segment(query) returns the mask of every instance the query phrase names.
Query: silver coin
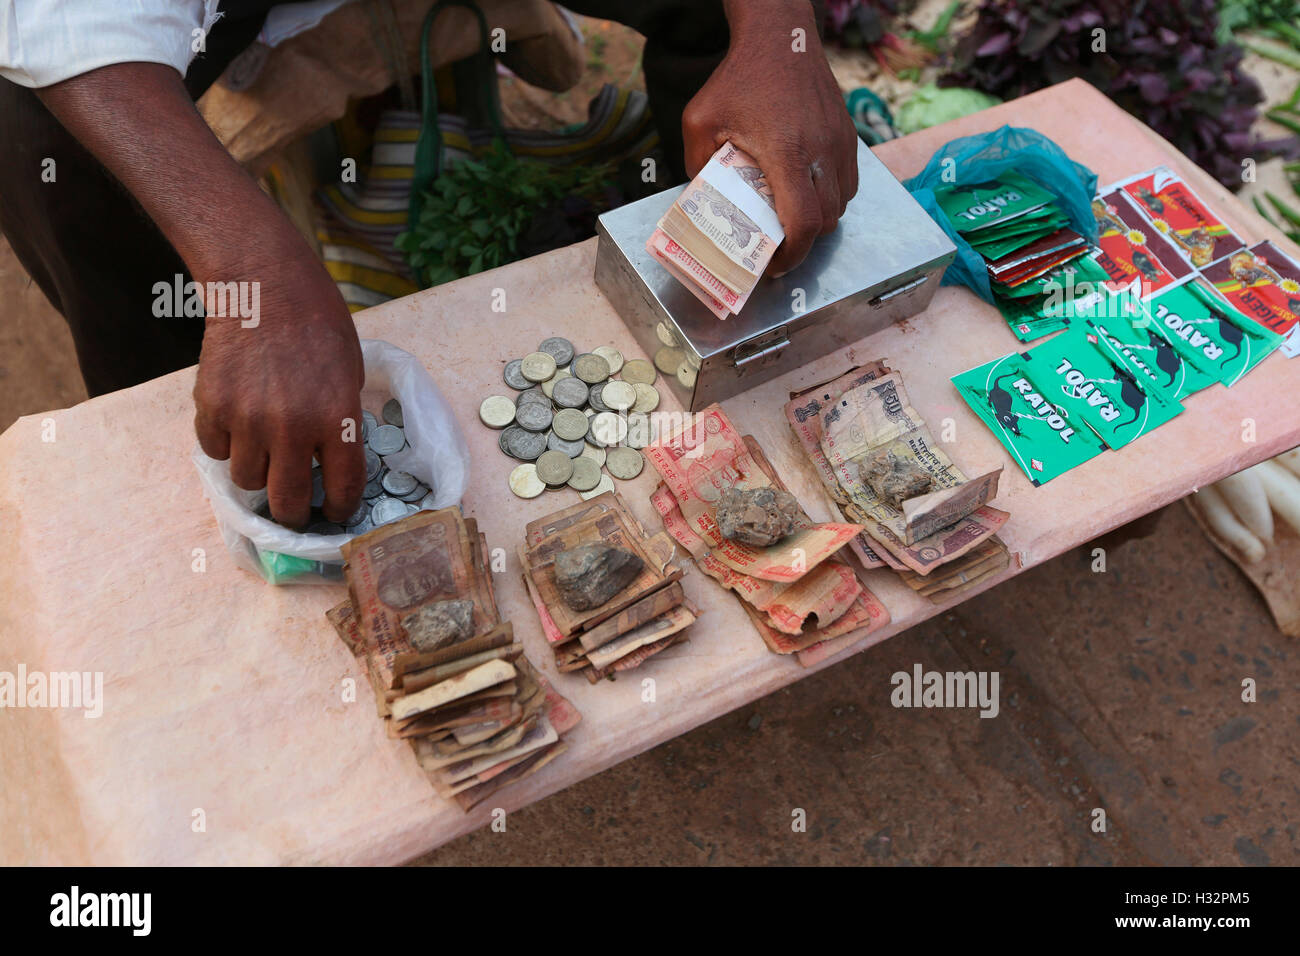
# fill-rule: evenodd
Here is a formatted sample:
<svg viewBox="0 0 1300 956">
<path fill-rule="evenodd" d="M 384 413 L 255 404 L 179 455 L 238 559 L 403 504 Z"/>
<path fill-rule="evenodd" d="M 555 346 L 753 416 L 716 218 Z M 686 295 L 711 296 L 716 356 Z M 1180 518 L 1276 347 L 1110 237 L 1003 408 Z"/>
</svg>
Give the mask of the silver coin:
<svg viewBox="0 0 1300 956">
<path fill-rule="evenodd" d="M 403 471 L 391 471 L 383 477 L 383 488 L 390 496 L 401 497 L 408 494 L 418 486 L 418 480 L 412 475 Z"/>
<path fill-rule="evenodd" d="M 627 433 L 627 424 L 625 419 L 621 416 L 612 412 L 604 412 L 596 414 L 590 421 L 590 432 L 589 439 L 593 444 L 606 447 L 615 446 L 621 444 Z"/>
<path fill-rule="evenodd" d="M 373 432 L 369 441 L 369 446 L 373 451 L 382 456 L 390 455 L 402 450 L 406 443 L 404 432 L 400 427 L 390 424 L 386 424 L 377 427 Z"/>
<path fill-rule="evenodd" d="M 603 402 L 603 391 L 606 383 L 598 383 L 589 389 L 588 404 L 597 412 L 609 412 L 613 410 Z"/>
<path fill-rule="evenodd" d="M 582 455 L 583 450 L 586 446 L 586 442 L 581 438 L 575 441 L 569 441 L 560 437 L 552 430 L 548 435 L 547 446 L 548 450 L 555 450 L 563 452 L 571 458 L 576 458 Z"/>
<path fill-rule="evenodd" d="M 517 359 L 507 362 L 503 372 L 503 380 L 510 388 L 520 391 L 528 388 L 531 383 L 523 377 L 521 368 L 522 364 L 522 360 Z"/>
<path fill-rule="evenodd" d="M 558 380 L 554 385 L 551 396 L 555 404 L 563 408 L 569 408 L 580 409 L 588 402 L 589 388 L 584 382 L 577 378 L 571 376 Z"/>
<path fill-rule="evenodd" d="M 525 431 L 517 425 L 510 425 L 499 434 L 498 442 L 500 450 L 506 455 L 514 457 L 510 447 L 511 436 Z"/>
<path fill-rule="evenodd" d="M 367 481 L 373 481 L 377 479 L 383 467 L 382 461 L 379 455 L 371 448 L 367 447 L 364 453 L 365 458 Z"/>
<path fill-rule="evenodd" d="M 416 514 L 420 510 L 417 504 L 409 502 L 405 503 L 405 508 L 407 516 Z"/>
<path fill-rule="evenodd" d="M 373 413 L 363 410 L 362 415 L 362 442 L 366 441 L 374 428 L 378 426 L 378 421 Z"/>
<path fill-rule="evenodd" d="M 561 337 L 549 337 L 541 342 L 537 350 L 552 355 L 558 368 L 566 366 L 574 359 L 574 345 L 569 341 Z"/>
<path fill-rule="evenodd" d="M 612 476 L 621 480 L 631 480 L 640 474 L 644 466 L 644 459 L 640 452 L 634 449 L 626 447 L 615 447 L 608 450 L 607 468 Z"/>
<path fill-rule="evenodd" d="M 506 439 L 508 452 L 513 457 L 521 461 L 533 462 L 547 449 L 547 437 L 545 433 L 528 431 L 521 428 L 518 432 L 511 435 Z"/>
<path fill-rule="evenodd" d="M 540 386 L 532 386 L 523 391 L 517 396 L 515 401 L 516 407 L 532 402 L 550 406 L 551 401 Z"/>
<path fill-rule="evenodd" d="M 371 511 L 370 518 L 377 527 L 408 516 L 406 503 L 394 498 L 383 497 L 376 501 Z"/>
<path fill-rule="evenodd" d="M 369 515 L 370 509 L 370 503 L 363 499 L 359 506 L 349 518 L 343 524 L 350 530 L 360 523 Z"/>
<path fill-rule="evenodd" d="M 374 529 L 374 524 L 368 512 L 366 516 L 361 521 L 354 525 L 347 526 L 345 530 L 347 534 L 358 535 L 364 534 Z"/>
<path fill-rule="evenodd" d="M 531 402 L 525 403 L 519 406 L 516 411 L 516 418 L 518 425 L 529 431 L 536 432 L 542 432 L 549 428 L 553 419 L 553 415 L 549 401 L 545 404 Z"/>
<path fill-rule="evenodd" d="M 363 492 L 363 497 L 368 503 L 383 494 L 382 481 L 378 475 L 375 479 L 368 479 Z"/>
<path fill-rule="evenodd" d="M 404 501 L 408 503 L 418 502 L 430 493 L 430 489 L 425 485 L 417 481 L 417 483 L 410 493 L 399 496 Z"/>
<path fill-rule="evenodd" d="M 404 427 L 404 423 L 402 407 L 399 401 L 395 398 L 390 398 L 384 405 L 382 409 L 382 417 L 386 423 L 400 428 Z"/>
<path fill-rule="evenodd" d="M 419 503 L 420 510 L 436 510 L 435 497 L 431 490 Z"/>
</svg>

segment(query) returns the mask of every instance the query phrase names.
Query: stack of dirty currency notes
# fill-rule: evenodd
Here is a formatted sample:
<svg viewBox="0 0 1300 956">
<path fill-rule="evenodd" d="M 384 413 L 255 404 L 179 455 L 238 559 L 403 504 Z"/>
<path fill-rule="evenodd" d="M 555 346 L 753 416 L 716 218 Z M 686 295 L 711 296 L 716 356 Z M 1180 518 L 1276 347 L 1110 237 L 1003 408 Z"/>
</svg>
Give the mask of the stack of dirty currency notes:
<svg viewBox="0 0 1300 956">
<path fill-rule="evenodd" d="M 527 660 L 509 622 L 500 619 L 486 556 L 486 542 L 472 519 L 464 519 L 457 508 L 419 512 L 343 544 L 349 599 L 327 612 L 327 617 L 368 675 L 390 738 L 409 740 L 418 762 L 439 795 L 454 800 L 466 811 L 504 786 L 538 770 L 565 750 L 563 737 L 582 717 Z"/>
<path fill-rule="evenodd" d="M 608 492 L 529 523 L 519 553 L 525 584 L 540 618 L 546 639 L 554 651 L 558 670 L 564 673 L 580 672 L 591 682 L 637 667 L 663 650 L 689 639 L 686 630 L 700 614 L 686 599 L 679 581 L 683 570 L 669 563 L 676 549 L 667 534 L 649 535 L 615 492 Z M 555 557 L 562 552 L 593 545 L 625 550 L 640 560 L 639 570 L 622 589 L 598 606 L 573 608 L 556 580 Z"/>
<path fill-rule="evenodd" d="M 987 504 L 996 494 L 1001 468 L 969 480 L 934 440 L 922 418 L 910 405 L 900 374 L 879 361 L 853 369 L 836 379 L 792 395 L 784 410 L 789 424 L 839 511 L 864 529 L 849 545 L 866 568 L 892 567 L 910 588 L 936 601 L 945 600 L 1006 569 L 1010 554 L 996 534 L 1010 515 Z"/>
<path fill-rule="evenodd" d="M 720 319 L 741 311 L 784 235 L 776 212 L 773 192 L 754 159 L 728 142 L 719 149 L 663 215 L 645 247 L 662 265 Z"/>
<path fill-rule="evenodd" d="M 753 547 L 723 536 L 717 516 L 718 504 L 728 489 L 773 488 L 788 492 L 756 442 L 749 436 L 742 437 L 716 403 L 689 417 L 683 427 L 646 447 L 647 458 L 663 480 L 650 499 L 674 540 L 691 554 L 700 568 L 720 584 L 735 591 L 769 649 L 778 654 L 793 654 L 808 667 L 889 622 L 889 613 L 838 554 L 862 529 L 859 524 L 814 524 L 800 508 L 793 517 L 791 532 L 767 547 Z"/>
</svg>

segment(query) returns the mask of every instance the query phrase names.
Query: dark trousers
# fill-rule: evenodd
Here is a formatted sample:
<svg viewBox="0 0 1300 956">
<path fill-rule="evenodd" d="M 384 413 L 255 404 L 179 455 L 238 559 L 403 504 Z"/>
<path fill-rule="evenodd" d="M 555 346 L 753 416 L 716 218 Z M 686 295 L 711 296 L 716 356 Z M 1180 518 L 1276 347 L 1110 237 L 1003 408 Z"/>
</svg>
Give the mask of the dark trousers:
<svg viewBox="0 0 1300 956">
<path fill-rule="evenodd" d="M 153 315 L 154 284 L 180 274 L 189 279 L 184 263 L 141 208 L 101 164 L 68 133 L 31 90 L 0 78 L 0 228 L 25 268 L 69 325 L 87 390 L 92 396 L 124 388 L 196 363 L 204 331 L 202 318 L 158 318 Z M 680 168 L 682 151 L 681 114 L 687 102 L 707 79 L 726 50 L 728 34 L 720 0 L 564 0 L 573 11 L 626 24 L 648 37 L 643 60 L 648 97 L 669 160 Z M 208 34 L 206 54 L 191 66 L 185 83 L 196 99 L 256 36 L 264 17 L 259 12 L 243 16 L 231 12 Z"/>
</svg>

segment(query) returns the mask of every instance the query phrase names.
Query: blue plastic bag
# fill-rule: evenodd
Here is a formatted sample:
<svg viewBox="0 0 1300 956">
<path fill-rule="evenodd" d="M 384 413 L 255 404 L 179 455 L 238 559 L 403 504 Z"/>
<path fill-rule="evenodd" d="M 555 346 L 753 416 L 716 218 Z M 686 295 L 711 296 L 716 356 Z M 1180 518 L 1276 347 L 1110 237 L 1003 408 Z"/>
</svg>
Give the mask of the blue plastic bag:
<svg viewBox="0 0 1300 956">
<path fill-rule="evenodd" d="M 1090 204 L 1096 192 L 1097 176 L 1087 167 L 1074 161 L 1053 141 L 1034 129 L 1004 126 L 996 130 L 952 140 L 935 153 L 921 173 L 905 182 L 904 186 L 948 235 L 957 247 L 957 256 L 941 278 L 942 285 L 965 285 L 989 303 L 994 301 L 984 259 L 955 231 L 938 205 L 934 190 L 957 183 L 980 183 L 992 180 L 1005 171 L 1014 169 L 1053 193 L 1070 220 L 1071 228 L 1094 244 L 1098 238 L 1098 227 Z"/>
</svg>

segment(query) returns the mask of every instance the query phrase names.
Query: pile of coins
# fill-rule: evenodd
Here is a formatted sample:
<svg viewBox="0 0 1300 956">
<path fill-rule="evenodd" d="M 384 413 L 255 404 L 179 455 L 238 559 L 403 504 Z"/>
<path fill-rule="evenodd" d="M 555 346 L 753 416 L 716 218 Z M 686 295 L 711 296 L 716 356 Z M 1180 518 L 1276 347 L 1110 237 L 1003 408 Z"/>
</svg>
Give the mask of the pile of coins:
<svg viewBox="0 0 1300 956">
<path fill-rule="evenodd" d="M 502 379 L 517 395 L 491 395 L 480 404 L 479 417 L 486 426 L 500 431 L 498 444 L 504 454 L 521 462 L 510 474 L 509 489 L 520 498 L 535 498 L 547 489 L 573 488 L 584 500 L 614 489 L 613 478 L 630 481 L 645 467 L 640 449 L 652 442 L 650 414 L 661 400 L 654 384 L 657 375 L 655 365 L 643 359 L 625 360 L 616 347 L 602 346 L 578 355 L 572 343 L 558 336 L 541 341 L 537 351 L 506 363 Z"/>
<path fill-rule="evenodd" d="M 312 480 L 311 516 L 304 533 L 320 535 L 358 535 L 426 509 L 433 509 L 432 489 L 407 472 L 390 468 L 385 459 L 409 446 L 403 429 L 404 421 L 400 403 L 395 398 L 387 400 L 382 409 L 382 423 L 371 411 L 363 410 L 362 434 L 367 481 L 361 502 L 356 511 L 342 524 L 327 521 L 321 511 L 325 498 L 322 469 L 313 461 Z M 264 502 L 257 512 L 270 519 L 268 507 Z"/>
</svg>

